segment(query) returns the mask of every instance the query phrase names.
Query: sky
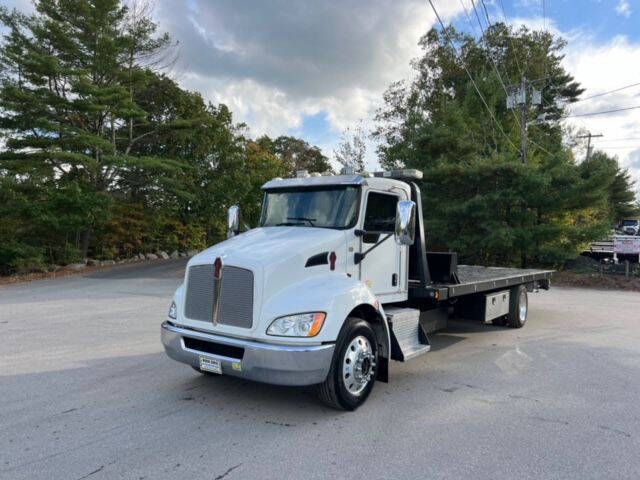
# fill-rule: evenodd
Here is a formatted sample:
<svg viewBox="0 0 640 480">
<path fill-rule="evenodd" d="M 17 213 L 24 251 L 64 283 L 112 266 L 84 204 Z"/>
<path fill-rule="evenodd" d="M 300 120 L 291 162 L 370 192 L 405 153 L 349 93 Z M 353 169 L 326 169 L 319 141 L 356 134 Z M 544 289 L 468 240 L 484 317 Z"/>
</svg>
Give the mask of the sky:
<svg viewBox="0 0 640 480">
<path fill-rule="evenodd" d="M 185 0 L 155 0 L 155 17 L 162 31 L 168 31 L 179 43 L 179 58 L 169 74 L 185 88 L 200 91 L 208 101 L 228 104 L 237 122 L 246 122 L 252 135 L 296 135 L 321 148 L 331 158 L 344 129 L 360 126 L 366 131 L 372 128 L 375 111 L 382 106 L 382 94 L 392 82 L 412 77 L 410 61 L 421 53 L 416 42 L 437 22 L 428 0 Z M 563 62 L 565 67 L 586 89 L 583 98 L 640 82 L 640 0 L 485 0 L 490 22 L 504 21 L 552 31 L 568 41 Z M 584 116 L 567 119 L 567 123 L 577 129 L 603 135 L 594 139 L 595 147 L 616 156 L 640 184 L 640 108 L 594 116 Z M 569 109 L 573 115 L 640 106 L 640 90 L 638 86 L 579 102 Z M 471 0 L 432 0 L 444 21 L 470 33 L 480 33 L 477 24 L 469 24 L 463 8 L 472 9 Z M 368 140 L 366 157 L 369 170 L 378 168 L 374 142 Z M 11 6 L 29 10 L 29 0 L 3 0 Z M 584 157 L 584 142 L 575 150 L 579 158 Z"/>
</svg>

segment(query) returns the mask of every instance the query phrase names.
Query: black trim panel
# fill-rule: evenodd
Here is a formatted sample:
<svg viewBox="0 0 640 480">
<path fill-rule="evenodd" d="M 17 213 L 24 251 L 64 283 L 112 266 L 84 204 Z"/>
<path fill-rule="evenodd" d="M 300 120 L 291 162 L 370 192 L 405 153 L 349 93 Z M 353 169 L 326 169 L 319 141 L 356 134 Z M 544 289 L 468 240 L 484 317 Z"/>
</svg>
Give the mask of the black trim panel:
<svg viewBox="0 0 640 480">
<path fill-rule="evenodd" d="M 242 359 L 244 355 L 244 348 L 218 343 L 211 342 L 184 336 L 183 339 L 185 347 L 189 349 L 221 356 L 238 359 Z"/>
<path fill-rule="evenodd" d="M 329 263 L 328 258 L 329 252 L 322 252 L 322 253 L 314 255 L 308 258 L 306 262 L 305 267 L 311 267 L 321 265 L 325 265 Z"/>
</svg>

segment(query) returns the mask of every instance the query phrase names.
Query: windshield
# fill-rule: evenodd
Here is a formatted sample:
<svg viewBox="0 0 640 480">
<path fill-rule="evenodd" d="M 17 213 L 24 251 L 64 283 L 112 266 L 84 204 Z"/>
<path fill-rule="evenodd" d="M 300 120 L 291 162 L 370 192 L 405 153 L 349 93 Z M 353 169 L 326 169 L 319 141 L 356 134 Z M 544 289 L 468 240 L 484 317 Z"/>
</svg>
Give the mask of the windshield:
<svg viewBox="0 0 640 480">
<path fill-rule="evenodd" d="M 359 194 L 359 187 L 343 187 L 312 189 L 282 189 L 267 191 L 265 195 L 260 226 L 304 226 L 343 229 L 352 227 L 356 223 Z"/>
<path fill-rule="evenodd" d="M 629 226 L 634 227 L 638 225 L 638 220 L 625 220 L 622 222 L 622 226 L 624 227 Z"/>
</svg>

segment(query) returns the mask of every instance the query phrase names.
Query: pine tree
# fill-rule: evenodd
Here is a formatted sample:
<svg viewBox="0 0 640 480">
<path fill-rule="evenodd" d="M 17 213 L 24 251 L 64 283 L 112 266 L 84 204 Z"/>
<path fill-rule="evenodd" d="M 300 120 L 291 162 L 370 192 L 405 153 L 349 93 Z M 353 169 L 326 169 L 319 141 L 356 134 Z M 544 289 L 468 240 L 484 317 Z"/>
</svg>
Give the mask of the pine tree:
<svg viewBox="0 0 640 480">
<path fill-rule="evenodd" d="M 146 67 L 168 47 L 170 41 L 167 35 L 155 37 L 156 25 L 138 10 L 130 11 L 117 0 L 37 0 L 35 14 L 26 16 L 15 11 L 0 10 L 0 20 L 9 29 L 0 48 L 1 83 L 0 88 L 0 127 L 7 138 L 5 151 L 0 154 L 0 167 L 13 175 L 54 189 L 64 182 L 76 182 L 86 195 L 101 196 L 128 170 L 153 168 L 160 175 L 176 171 L 176 164 L 161 157 L 133 156 L 131 152 L 136 143 L 160 126 L 153 123 L 135 100 L 135 91 L 147 80 Z M 105 211 L 85 216 L 81 230 L 81 251 L 86 255 L 92 230 L 105 215 Z M 134 137 L 133 133 L 138 125 L 146 125 L 148 130 Z"/>
<path fill-rule="evenodd" d="M 442 32 L 431 30 L 422 38 L 423 56 L 412 62 L 417 75 L 412 82 L 399 81 L 391 86 L 384 95 L 385 105 L 377 114 L 378 127 L 374 135 L 380 142 L 381 163 L 388 168 L 403 166 L 423 170 L 425 178 L 422 183 L 427 238 L 432 249 L 458 250 L 463 256 L 462 261 L 526 266 L 532 263 L 560 264 L 567 258 L 577 255 L 586 242 L 598 238 L 610 227 L 609 190 L 613 173 L 601 169 L 594 176 L 585 175 L 568 148 L 562 145 L 562 128 L 556 123 L 529 126 L 529 150 L 527 166 L 523 164 L 519 150 L 521 130 L 519 115 L 507 109 L 505 87 L 519 84 L 522 74 L 542 90 L 542 105 L 528 105 L 528 119 L 545 113 L 547 119 L 557 119 L 565 113 L 562 106 L 575 100 L 583 90 L 561 65 L 564 42 L 547 33 L 495 24 L 480 41 L 449 28 L 448 35 L 454 39 L 458 52 L 454 51 Z M 464 67 L 468 69 L 490 110 L 484 105 Z M 498 65 L 498 76 L 493 61 Z"/>
</svg>

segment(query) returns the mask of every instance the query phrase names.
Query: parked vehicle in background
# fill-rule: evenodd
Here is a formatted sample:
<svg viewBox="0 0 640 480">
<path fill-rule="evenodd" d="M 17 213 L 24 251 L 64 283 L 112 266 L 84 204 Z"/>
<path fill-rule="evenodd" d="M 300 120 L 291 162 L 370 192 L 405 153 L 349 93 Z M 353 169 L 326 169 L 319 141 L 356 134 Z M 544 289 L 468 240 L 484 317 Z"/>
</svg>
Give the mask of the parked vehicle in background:
<svg viewBox="0 0 640 480">
<path fill-rule="evenodd" d="M 332 407 L 353 410 L 365 402 L 376 380 L 388 382 L 391 360 L 406 361 L 430 351 L 429 334 L 445 327 L 452 310 L 487 324 L 501 324 L 516 328 L 523 327 L 529 314 L 528 292 L 549 288 L 552 271 L 458 265 L 456 253 L 426 251 L 421 193 L 415 181 L 423 176 L 418 170 L 394 170 L 372 174 L 312 175 L 299 171 L 297 177 L 266 182 L 260 227 L 239 234 L 239 208 L 229 208 L 229 239 L 194 256 L 187 265 L 184 282 L 176 291 L 166 321 L 161 325 L 162 341 L 169 356 L 203 373 L 226 374 L 278 385 L 318 385 L 319 397 Z"/>
<path fill-rule="evenodd" d="M 618 228 L 625 234 L 629 235 L 633 235 L 635 236 L 640 235 L 640 219 L 626 219 L 621 221 Z"/>
</svg>

